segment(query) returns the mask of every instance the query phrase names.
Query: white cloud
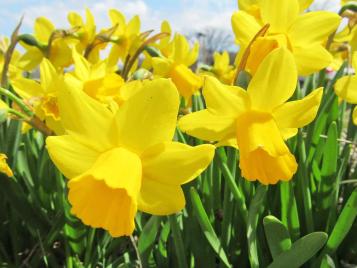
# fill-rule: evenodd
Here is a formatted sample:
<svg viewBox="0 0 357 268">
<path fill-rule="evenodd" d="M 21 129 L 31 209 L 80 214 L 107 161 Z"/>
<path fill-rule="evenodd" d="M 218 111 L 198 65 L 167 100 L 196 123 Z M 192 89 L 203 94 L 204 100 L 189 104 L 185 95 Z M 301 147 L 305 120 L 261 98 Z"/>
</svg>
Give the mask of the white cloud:
<svg viewBox="0 0 357 268">
<path fill-rule="evenodd" d="M 165 19 L 169 20 L 174 30 L 187 32 L 198 31 L 208 27 L 215 27 L 225 29 L 230 31 L 230 17 L 236 6 L 236 0 L 214 1 L 216 0 L 170 0 L 161 6 L 158 4 L 150 4 L 150 0 L 103 0 L 96 2 L 92 0 L 78 1 L 63 0 L 55 1 L 49 1 L 35 4 L 36 0 L 15 0 L 16 3 L 9 0 L 5 0 L 0 5 L 0 24 L 9 28 L 4 31 L 9 33 L 10 27 L 9 22 L 15 26 L 22 14 L 25 14 L 22 32 L 32 32 L 33 25 L 36 18 L 40 16 L 44 16 L 48 18 L 59 28 L 68 28 L 67 15 L 68 11 L 76 11 L 84 16 L 84 9 L 87 7 L 92 11 L 99 29 L 110 25 L 109 19 L 107 14 L 109 8 L 117 8 L 129 18 L 135 15 L 139 15 L 142 22 L 142 30 L 159 29 L 161 22 Z M 17 9 L 13 12 L 9 12 L 5 7 L 11 5 Z M 164 9 L 169 7 L 169 12 Z"/>
<path fill-rule="evenodd" d="M 223 29 L 227 32 L 231 32 L 231 25 L 230 21 L 232 13 L 237 9 L 237 0 L 164 0 L 166 2 L 146 0 L 105 0 L 97 1 L 91 0 L 77 1 L 65 0 L 49 1 L 27 0 L 0 0 L 0 24 L 1 28 L 0 33 L 10 34 L 11 30 L 15 27 L 22 14 L 25 14 L 24 23 L 22 28 L 22 32 L 32 32 L 33 25 L 36 17 L 45 16 L 51 20 L 59 28 L 68 28 L 67 15 L 68 11 L 75 11 L 83 15 L 86 7 L 90 8 L 95 17 L 98 29 L 110 27 L 110 22 L 108 16 L 108 9 L 113 8 L 119 9 L 129 18 L 135 15 L 139 15 L 142 22 L 142 31 L 152 29 L 159 30 L 161 22 L 166 19 L 170 22 L 174 30 L 186 33 L 190 33 L 203 30 L 208 27 L 213 27 Z M 339 0 L 316 0 L 310 8 L 314 10 L 325 9 L 336 11 L 339 5 Z"/>
</svg>

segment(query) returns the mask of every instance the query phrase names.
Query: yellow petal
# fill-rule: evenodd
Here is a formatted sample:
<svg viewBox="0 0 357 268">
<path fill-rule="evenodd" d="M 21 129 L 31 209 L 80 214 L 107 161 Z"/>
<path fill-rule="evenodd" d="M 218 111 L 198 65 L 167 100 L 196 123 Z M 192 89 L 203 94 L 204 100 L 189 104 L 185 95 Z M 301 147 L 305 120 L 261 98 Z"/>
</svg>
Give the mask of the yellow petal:
<svg viewBox="0 0 357 268">
<path fill-rule="evenodd" d="M 90 63 L 81 55 L 74 49 L 73 48 L 72 53 L 75 67 L 74 72 L 74 73 L 76 76 L 78 78 L 83 81 L 88 80 L 90 77 L 91 72 Z"/>
<path fill-rule="evenodd" d="M 195 42 L 192 49 L 191 49 L 187 55 L 185 60 L 184 63 L 186 66 L 190 66 L 194 64 L 196 62 L 199 55 L 199 49 L 200 47 L 198 42 Z"/>
<path fill-rule="evenodd" d="M 357 110 L 356 106 L 353 110 L 352 119 L 353 117 L 353 122 L 356 126 L 357 124 Z"/>
<path fill-rule="evenodd" d="M 174 62 L 178 64 L 183 64 L 185 61 L 186 57 L 189 52 L 190 48 L 189 44 L 185 37 L 183 35 L 176 33 L 178 34 L 175 34 L 173 42 L 174 42 L 174 47 L 172 56 L 171 56 Z"/>
<path fill-rule="evenodd" d="M 156 79 L 152 81 L 144 81 L 142 89 L 128 99 L 117 112 L 115 120 L 117 133 L 116 134 L 117 139 L 116 141 L 118 145 L 122 145 L 135 151 L 140 152 L 153 145 L 158 143 L 172 140 L 175 130 L 179 105 L 179 97 L 176 89 L 173 83 L 167 79 Z"/>
<path fill-rule="evenodd" d="M 34 28 L 34 32 L 36 39 L 37 39 L 44 44 L 47 44 L 52 33 L 55 29 L 55 27 L 47 18 L 43 17 L 40 17 L 35 20 Z"/>
<path fill-rule="evenodd" d="M 44 91 L 40 84 L 34 80 L 21 77 L 11 81 L 11 83 L 16 93 L 20 95 L 23 99 L 30 99 L 34 97 L 40 97 L 44 95 Z"/>
<path fill-rule="evenodd" d="M 39 65 L 42 60 L 44 56 L 42 52 L 36 47 L 31 47 L 27 49 L 27 50 L 21 57 L 19 60 L 18 66 L 22 69 L 26 71 L 30 71 L 32 70 Z"/>
<path fill-rule="evenodd" d="M 243 155 L 247 155 L 252 152 L 256 150 L 257 148 L 261 148 L 272 156 L 277 156 L 285 154 L 289 151 L 285 143 L 277 125 L 274 119 L 271 114 L 262 112 L 254 111 L 248 111 L 240 116 L 237 120 L 237 141 L 240 151 Z"/>
<path fill-rule="evenodd" d="M 59 169 L 67 178 L 71 179 L 87 171 L 94 163 L 98 157 L 100 153 L 85 145 L 81 143 L 73 137 L 69 135 L 62 136 L 54 136 L 46 138 L 46 146 L 48 150 L 50 157 L 55 164 Z"/>
<path fill-rule="evenodd" d="M 313 1 L 314 0 L 299 0 L 300 12 L 302 12 L 308 8 L 311 4 Z"/>
<path fill-rule="evenodd" d="M 249 44 L 255 35 L 261 28 L 261 27 L 253 16 L 249 15 L 247 12 L 243 11 L 240 11 L 233 13 L 231 21 L 236 40 L 237 43 L 245 46 Z"/>
<path fill-rule="evenodd" d="M 208 110 L 215 114 L 222 116 L 232 116 L 237 117 L 241 113 L 247 109 L 250 105 L 248 96 L 245 90 L 241 88 L 234 86 L 228 86 L 223 84 L 217 79 L 213 77 L 206 77 L 204 81 L 203 93 L 206 104 Z"/>
<path fill-rule="evenodd" d="M 55 39 L 52 43 L 52 44 L 49 57 L 51 62 L 57 68 L 62 68 L 67 67 L 72 64 L 72 56 L 70 47 L 68 45 L 67 40 L 63 39 Z"/>
<path fill-rule="evenodd" d="M 175 84 L 181 96 L 185 97 L 186 99 L 190 97 L 196 92 L 197 92 L 202 85 L 202 81 L 200 76 L 196 75 L 193 71 L 183 64 L 178 64 L 180 65 L 174 65 L 169 74 L 169 77 L 172 78 L 173 83 Z"/>
<path fill-rule="evenodd" d="M 110 9 L 109 11 L 109 15 L 111 22 L 113 26 L 116 25 L 118 26 L 118 30 L 124 28 L 126 24 L 124 15 L 119 11 L 115 9 Z"/>
<path fill-rule="evenodd" d="M 148 179 L 160 182 L 164 184 L 175 185 L 177 186 L 188 182 L 194 179 L 204 171 L 213 159 L 215 148 L 213 145 L 206 144 L 193 147 L 188 145 L 176 142 L 165 142 L 153 146 L 144 151 L 141 157 L 143 165 L 143 176 Z"/>
<path fill-rule="evenodd" d="M 259 37 L 254 41 L 250 47 L 250 53 L 247 59 L 246 66 L 246 70 L 253 76 L 254 76 L 258 68 L 266 56 L 272 51 L 277 48 L 282 47 L 288 47 L 288 41 L 285 35 L 279 34 L 278 35 Z"/>
<path fill-rule="evenodd" d="M 13 176 L 13 172 L 12 171 L 8 165 L 6 161 L 7 160 L 7 156 L 4 154 L 0 153 L 0 173 L 3 173 L 9 177 L 12 177 Z"/>
<path fill-rule="evenodd" d="M 127 29 L 128 35 L 138 35 L 140 31 L 140 17 L 136 15 L 128 22 Z"/>
<path fill-rule="evenodd" d="M 183 116 L 178 122 L 178 127 L 184 132 L 190 135 L 203 140 L 210 141 L 220 141 L 228 135 L 236 132 L 236 117 L 232 116 L 217 115 L 213 113 L 208 110 L 202 110 Z"/>
<path fill-rule="evenodd" d="M 341 98 L 347 102 L 354 104 L 357 104 L 357 89 L 356 91 L 357 83 L 357 75 L 351 75 L 349 76 L 345 76 L 339 79 L 338 80 L 335 85 L 334 89 L 337 96 Z"/>
<path fill-rule="evenodd" d="M 185 197 L 181 188 L 181 186 L 174 186 L 169 184 L 165 184 L 154 180 L 148 179 L 144 177 L 142 181 L 142 185 L 140 193 L 138 200 L 138 210 L 155 215 L 167 215 L 175 213 L 180 211 L 184 208 L 185 204 Z"/>
<path fill-rule="evenodd" d="M 120 91 L 119 96 L 116 100 L 119 105 L 121 105 L 127 101 L 130 97 L 135 95 L 136 93 L 142 89 L 142 81 L 136 80 L 135 80 L 123 84 L 120 88 Z"/>
<path fill-rule="evenodd" d="M 238 0 L 238 6 L 239 10 L 249 10 L 249 9 L 252 5 L 256 5 L 257 4 L 257 0 Z"/>
<path fill-rule="evenodd" d="M 264 23 L 265 24 L 269 23 L 270 25 L 269 32 L 280 33 L 286 32 L 291 24 L 297 17 L 300 11 L 299 3 L 298 0 L 288 0 L 290 1 L 282 0 L 260 0 L 259 4 L 261 11 L 261 16 Z"/>
<path fill-rule="evenodd" d="M 102 228 L 108 231 L 114 237 L 126 235 L 131 235 L 135 227 L 134 219 L 137 208 L 137 200 L 141 185 L 141 162 L 138 156 L 122 148 L 115 148 L 101 155 L 90 169 L 83 174 L 69 181 L 68 185 L 69 191 L 68 198 L 72 206 L 71 212 L 80 218 L 86 224 L 96 228 Z"/>
<path fill-rule="evenodd" d="M 298 129 L 296 128 L 283 128 L 285 129 L 280 129 L 280 132 L 284 140 L 286 140 L 294 136 L 298 133 Z"/>
<path fill-rule="evenodd" d="M 233 134 L 235 135 L 230 135 L 226 137 L 219 142 L 214 145 L 217 147 L 227 146 L 232 147 L 236 149 L 239 149 L 237 142 L 236 133 Z"/>
<path fill-rule="evenodd" d="M 280 180 L 287 181 L 291 179 L 297 169 L 297 164 L 294 156 L 289 152 L 280 156 L 273 157 L 261 148 L 259 148 L 247 155 L 240 155 L 240 163 L 239 165 L 242 171 L 242 176 L 249 181 L 253 181 L 257 180 L 263 184 L 276 184 Z"/>
<path fill-rule="evenodd" d="M 357 51 L 355 51 L 352 56 L 352 66 L 356 71 L 357 69 Z M 357 30 L 355 35 L 356 35 L 357 38 Z M 357 43 L 357 39 L 356 37 L 356 41 Z"/>
<path fill-rule="evenodd" d="M 323 92 L 324 89 L 320 88 L 313 91 L 307 96 L 300 100 L 285 103 L 278 107 L 273 111 L 273 115 L 277 124 L 280 129 L 289 128 L 300 128 L 308 124 L 313 121 L 316 116 L 320 103 Z"/>
<path fill-rule="evenodd" d="M 113 114 L 102 104 L 90 97 L 82 91 L 66 83 L 63 84 L 63 88 L 60 90 L 58 99 L 60 112 L 62 123 L 68 133 L 77 136 L 82 139 L 90 141 L 93 148 L 102 151 L 112 147 L 112 142 L 110 138 L 110 131 L 113 120 Z"/>
<path fill-rule="evenodd" d="M 67 18 L 72 27 L 83 25 L 83 21 L 81 16 L 78 13 L 74 12 L 69 12 L 67 16 Z"/>
<path fill-rule="evenodd" d="M 8 105 L 3 101 L 0 99 L 0 109 L 5 110 L 3 109 L 8 109 Z"/>
<path fill-rule="evenodd" d="M 59 90 L 57 88 L 53 88 L 53 84 L 57 79 L 58 81 L 58 75 L 55 68 L 54 67 L 48 59 L 44 58 L 43 59 L 40 65 L 40 69 L 41 87 L 46 91 L 44 92 L 55 91 Z"/>
<path fill-rule="evenodd" d="M 252 103 L 252 107 L 258 110 L 266 111 L 268 112 L 288 100 L 294 93 L 297 83 L 297 79 L 298 77 L 294 58 L 290 51 L 285 48 L 277 48 L 267 55 L 260 65 L 256 73 L 253 77 L 248 87 L 247 91 L 250 97 Z"/>
<path fill-rule="evenodd" d="M 169 74 L 172 67 L 172 63 L 166 59 L 161 58 L 157 57 L 153 57 L 155 58 L 151 58 L 152 62 L 153 70 L 154 68 L 154 73 L 155 75 L 159 75 L 161 77 L 168 77 Z"/>
<path fill-rule="evenodd" d="M 96 26 L 93 14 L 91 12 L 87 7 L 85 12 L 86 16 L 86 22 L 85 26 L 88 34 L 88 41 L 93 41 L 94 38 L 96 33 Z"/>
<path fill-rule="evenodd" d="M 325 11 L 317 11 L 315 12 L 309 12 L 299 16 L 294 22 L 291 26 L 289 30 L 289 36 L 292 42 L 295 46 L 299 46 L 310 45 L 314 43 L 321 44 L 328 40 L 329 35 L 335 31 L 340 23 L 341 19 L 337 14 L 331 12 Z"/>
<path fill-rule="evenodd" d="M 308 45 L 310 46 L 296 47 L 293 48 L 293 52 L 297 66 L 299 75 L 308 75 L 318 71 L 328 66 L 332 62 L 333 58 L 331 54 L 320 44 Z"/>
</svg>

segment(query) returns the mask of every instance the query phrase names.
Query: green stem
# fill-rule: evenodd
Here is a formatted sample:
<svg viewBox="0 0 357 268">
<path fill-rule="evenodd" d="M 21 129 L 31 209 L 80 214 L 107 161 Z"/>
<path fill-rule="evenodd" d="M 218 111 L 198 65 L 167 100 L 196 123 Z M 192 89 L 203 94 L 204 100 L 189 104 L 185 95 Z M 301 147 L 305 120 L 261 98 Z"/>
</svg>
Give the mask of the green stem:
<svg viewBox="0 0 357 268">
<path fill-rule="evenodd" d="M 234 197 L 237 202 L 238 208 L 242 216 L 245 223 L 247 223 L 248 215 L 248 211 L 246 205 L 244 196 L 241 191 L 237 185 L 235 181 L 235 179 L 227 165 L 227 161 L 225 153 L 223 148 L 220 148 L 216 151 L 218 152 L 218 156 L 219 162 L 223 175 L 227 181 L 227 182 Z"/>
<path fill-rule="evenodd" d="M 11 100 L 15 102 L 18 106 L 19 105 L 22 110 L 30 117 L 32 117 L 34 114 L 22 100 L 14 94 L 8 90 L 1 87 L 0 88 L 0 95 L 3 95 L 7 97 Z"/>
<path fill-rule="evenodd" d="M 178 222 L 177 221 L 177 215 L 170 215 L 168 217 L 172 232 L 173 236 L 174 243 L 175 249 L 177 255 L 178 265 L 179 268 L 188 268 L 186 260 L 187 260 L 186 257 L 182 238 Z"/>
<path fill-rule="evenodd" d="M 29 119 L 28 116 L 27 116 L 24 114 L 14 109 L 9 108 L 8 110 L 7 108 L 8 113 L 12 114 L 24 120 L 28 120 Z"/>
<path fill-rule="evenodd" d="M 298 137 L 299 145 L 299 154 L 300 158 L 299 160 L 300 164 L 299 165 L 298 176 L 301 189 L 301 195 L 302 193 L 304 211 L 306 227 L 308 233 L 310 233 L 314 231 L 314 225 L 312 213 L 312 207 L 311 194 L 308 181 L 308 177 L 306 156 L 305 145 L 302 136 L 301 132 Z"/>
</svg>

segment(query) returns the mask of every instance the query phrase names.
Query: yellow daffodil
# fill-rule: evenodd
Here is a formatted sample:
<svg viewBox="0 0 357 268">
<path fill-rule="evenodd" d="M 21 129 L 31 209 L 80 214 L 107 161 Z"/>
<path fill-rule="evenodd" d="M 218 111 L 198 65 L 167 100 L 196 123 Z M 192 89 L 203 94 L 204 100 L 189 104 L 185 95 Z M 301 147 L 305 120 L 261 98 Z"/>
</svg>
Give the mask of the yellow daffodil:
<svg viewBox="0 0 357 268">
<path fill-rule="evenodd" d="M 345 60 L 350 61 L 353 54 L 357 49 L 357 29 L 356 25 L 357 13 L 353 13 L 351 17 L 355 17 L 349 19 L 349 23 L 340 31 L 338 31 L 334 37 L 333 42 L 330 47 L 330 50 L 334 57 L 334 59 L 330 66 L 333 70 L 337 71 L 341 66 Z"/>
<path fill-rule="evenodd" d="M 3 173 L 9 177 L 12 177 L 13 176 L 13 172 L 12 171 L 8 165 L 6 161 L 7 157 L 5 154 L 0 153 L 0 173 Z"/>
<path fill-rule="evenodd" d="M 113 69 L 108 67 L 106 61 L 101 61 L 95 64 L 92 64 L 88 61 L 75 50 L 73 50 L 74 72 L 65 76 L 74 76 L 66 78 L 71 79 L 71 83 L 79 87 L 90 96 L 104 103 L 108 104 L 112 101 L 120 102 L 120 89 L 123 85 L 124 81 L 121 76 L 115 73 Z"/>
<path fill-rule="evenodd" d="M 21 41 L 21 45 L 26 49 L 26 53 L 22 55 L 20 60 L 22 69 L 27 70 L 31 70 L 38 66 L 41 62 L 44 57 L 48 58 L 51 62 L 57 69 L 61 69 L 70 65 L 72 61 L 71 52 L 66 39 L 60 36 L 55 36 L 53 35 L 56 29 L 54 25 L 46 17 L 40 17 L 36 19 L 34 27 L 34 38 L 37 40 L 38 46 L 31 46 Z"/>
<path fill-rule="evenodd" d="M 227 84 L 232 84 L 233 82 L 234 77 L 235 73 L 234 66 L 230 65 L 230 61 L 229 54 L 227 51 L 225 51 L 221 53 L 217 52 L 214 52 L 213 57 L 214 60 L 212 68 L 207 72 L 203 72 L 204 74 L 208 74 L 208 75 L 212 74 L 222 82 L 222 83 Z"/>
<path fill-rule="evenodd" d="M 216 146 L 229 145 L 240 149 L 240 167 L 242 171 L 242 176 L 248 180 L 258 180 L 264 184 L 274 184 L 281 180 L 290 180 L 297 169 L 297 164 L 294 157 L 283 140 L 295 135 L 298 128 L 305 126 L 315 118 L 320 102 L 322 94 L 322 89 L 315 90 L 310 94 L 301 100 L 286 102 L 294 93 L 298 77 L 292 54 L 284 48 L 278 48 L 270 53 L 263 61 L 251 81 L 246 91 L 239 87 L 223 85 L 216 79 L 212 77 L 207 77 L 204 84 L 203 93 L 207 107 L 208 108 L 182 117 L 179 122 L 179 127 L 185 132 L 200 139 L 219 142 Z"/>
<path fill-rule="evenodd" d="M 357 104 L 357 74 L 353 74 L 355 75 L 351 75 L 345 76 L 339 79 L 336 83 L 334 88 L 335 90 L 336 95 L 347 102 L 353 104 Z M 355 52 L 353 56 L 353 62 L 352 60 L 354 70 L 356 71 L 357 69 L 357 52 Z M 357 108 L 355 107 L 352 115 L 354 124 L 357 125 Z"/>
<path fill-rule="evenodd" d="M 172 50 L 170 54 L 165 57 L 156 57 L 152 59 L 152 62 L 154 70 L 154 75 L 159 76 L 157 77 L 171 78 L 178 90 L 181 96 L 182 96 L 188 101 L 192 95 L 201 87 L 202 83 L 201 77 L 194 73 L 189 67 L 195 63 L 198 57 L 199 47 L 197 42 L 191 50 L 190 45 L 184 36 L 177 33 L 172 41 Z"/>
<path fill-rule="evenodd" d="M 194 147 L 171 141 L 174 135 L 179 104 L 179 98 L 176 88 L 169 79 L 157 79 L 152 81 L 144 81 L 140 90 L 122 105 L 115 115 L 100 103 L 84 94 L 83 91 L 68 87 L 62 91 L 59 99 L 62 121 L 68 135 L 47 138 L 47 146 L 51 159 L 69 180 L 69 200 L 72 206 L 72 212 L 80 218 L 87 225 L 108 230 L 112 236 L 131 235 L 134 229 L 134 218 L 137 210 L 156 215 L 168 215 L 179 211 L 185 206 L 185 200 L 181 185 L 195 179 L 208 165 L 214 156 L 214 145 L 202 145 Z"/>
<path fill-rule="evenodd" d="M 116 27 L 112 37 L 114 43 L 110 52 L 109 59 L 110 57 L 110 62 L 117 63 L 119 59 L 124 62 L 129 53 L 133 53 L 139 45 L 140 37 L 140 20 L 139 16 L 135 16 L 127 23 L 125 17 L 120 11 L 113 9 L 109 10 L 109 11 L 109 16 L 113 27 Z"/>
<path fill-rule="evenodd" d="M 45 121 L 47 126 L 56 133 L 59 134 L 63 132 L 63 129 L 61 124 L 57 101 L 59 91 L 62 87 L 62 77 L 57 72 L 55 68 L 45 57 L 40 64 L 40 83 L 32 79 L 25 78 L 23 77 L 11 80 L 11 83 L 15 91 L 24 99 L 26 103 L 34 108 L 35 113 L 40 119 Z"/>
<path fill-rule="evenodd" d="M 171 38 L 171 34 L 172 32 L 171 27 L 168 21 L 164 20 L 161 24 L 161 33 L 165 33 L 168 34 L 168 35 L 160 39 L 158 43 L 154 43 L 150 46 L 154 47 L 159 50 L 159 51 L 163 56 L 168 57 L 172 52 L 173 46 L 173 42 L 170 42 Z M 143 53 L 145 57 L 142 63 L 141 67 L 146 69 L 149 70 L 153 67 L 152 61 L 152 57 L 148 52 L 144 51 L 144 53 Z"/>
<path fill-rule="evenodd" d="M 244 11 L 235 12 L 232 17 L 232 24 L 237 43 L 240 45 L 242 53 L 247 48 L 254 37 L 264 25 L 269 24 L 270 26 L 265 36 L 258 37 L 250 47 L 250 55 L 248 58 L 246 68 L 253 76 L 262 60 L 269 52 L 278 47 L 283 47 L 287 48 L 293 53 L 298 69 L 299 75 L 307 75 L 320 70 L 328 66 L 332 60 L 332 55 L 323 47 L 327 40 L 328 36 L 336 30 L 340 22 L 340 17 L 335 13 L 324 11 L 311 12 L 300 14 L 300 10 L 301 6 L 298 0 L 293 0 L 289 1 L 283 0 L 261 0 L 258 2 L 261 15 L 261 21 Z"/>
<path fill-rule="evenodd" d="M 99 62 L 99 54 L 100 50 L 105 47 L 99 45 L 95 46 L 94 42 L 96 38 L 96 26 L 93 14 L 91 12 L 87 7 L 85 13 L 86 20 L 84 21 L 82 17 L 78 13 L 74 12 L 70 12 L 67 17 L 70 24 L 75 30 L 73 35 L 76 37 L 79 42 L 75 45 L 78 53 L 83 54 L 87 54 L 88 60 L 93 63 Z"/>
</svg>

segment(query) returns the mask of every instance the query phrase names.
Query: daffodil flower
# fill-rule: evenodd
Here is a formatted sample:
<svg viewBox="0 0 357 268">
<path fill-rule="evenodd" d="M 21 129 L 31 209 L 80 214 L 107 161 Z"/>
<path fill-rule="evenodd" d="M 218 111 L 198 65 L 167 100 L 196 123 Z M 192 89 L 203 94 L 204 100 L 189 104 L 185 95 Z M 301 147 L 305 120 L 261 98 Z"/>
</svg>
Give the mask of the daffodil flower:
<svg viewBox="0 0 357 268">
<path fill-rule="evenodd" d="M 191 50 L 189 44 L 185 37 L 177 33 L 172 41 L 172 49 L 170 54 L 164 57 L 156 57 L 152 58 L 152 63 L 154 71 L 154 75 L 158 77 L 171 78 L 178 90 L 181 96 L 182 96 L 189 101 L 191 96 L 198 91 L 202 84 L 201 77 L 194 73 L 189 67 L 194 64 L 197 59 L 198 55 L 199 49 L 198 43 L 197 42 Z"/>
<path fill-rule="evenodd" d="M 331 68 L 336 71 L 338 70 L 346 59 L 350 60 L 353 54 L 353 53 L 357 51 L 357 29 L 356 25 L 351 26 L 346 24 L 346 27 L 340 31 L 335 34 L 333 41 L 331 45 L 330 50 L 334 58 L 333 62 L 330 65 Z M 357 12 L 356 15 L 357 17 Z"/>
<path fill-rule="evenodd" d="M 0 173 L 3 173 L 9 177 L 12 177 L 13 176 L 13 172 L 12 171 L 8 165 L 6 161 L 7 157 L 5 154 L 0 153 Z"/>
<path fill-rule="evenodd" d="M 201 72 L 204 74 L 212 75 L 219 79 L 221 82 L 229 85 L 233 83 L 233 81 L 235 73 L 234 66 L 230 65 L 230 61 L 229 54 L 227 51 L 225 51 L 221 53 L 217 52 L 214 52 L 213 57 L 213 65 L 212 67 L 209 71 L 205 72 Z"/>
<path fill-rule="evenodd" d="M 21 68 L 28 71 L 32 70 L 39 65 L 44 57 L 48 58 L 54 66 L 58 69 L 62 69 L 69 66 L 72 62 L 71 51 L 66 39 L 64 38 L 54 38 L 51 42 L 51 36 L 56 29 L 54 25 L 46 17 L 40 17 L 36 19 L 34 26 L 34 36 L 41 48 L 35 46 L 31 46 L 22 42 L 19 43 L 27 50 L 20 59 L 21 64 Z"/>
<path fill-rule="evenodd" d="M 301 7 L 298 0 L 293 0 L 289 1 L 283 0 L 261 0 L 258 2 L 261 16 L 261 20 L 256 19 L 255 17 L 244 11 L 235 12 L 232 17 L 232 25 L 237 41 L 241 48 L 241 55 L 253 39 L 256 34 L 264 25 L 269 24 L 270 26 L 265 36 L 259 37 L 250 45 L 250 55 L 247 62 L 246 69 L 253 75 L 264 58 L 271 51 L 278 47 L 283 47 L 287 48 L 293 53 L 298 70 L 299 75 L 307 75 L 320 70 L 328 66 L 332 60 L 332 55 L 323 47 L 327 40 L 328 36 L 336 30 L 340 22 L 340 17 L 335 13 L 324 11 L 311 12 L 300 14 Z"/>
<path fill-rule="evenodd" d="M 342 99 L 349 103 L 353 104 L 357 104 L 357 74 L 353 74 L 355 75 L 351 75 L 345 76 L 339 79 L 338 80 L 335 85 L 334 89 L 337 96 Z M 357 53 L 356 51 L 353 55 L 353 59 L 352 61 L 353 67 L 356 72 L 357 68 Z M 352 115 L 354 124 L 357 125 L 357 108 L 355 107 Z"/>
<path fill-rule="evenodd" d="M 213 158 L 215 146 L 206 144 L 194 147 L 171 141 L 174 135 L 179 105 L 179 97 L 175 86 L 168 79 L 157 79 L 152 81 L 144 81 L 140 90 L 125 102 L 115 114 L 109 111 L 104 105 L 89 97 L 80 90 L 69 87 L 62 89 L 59 101 L 62 121 L 68 135 L 47 138 L 46 143 L 51 158 L 64 175 L 70 179 L 68 184 L 69 192 L 68 198 L 72 206 L 72 212 L 76 215 L 86 224 L 96 228 L 104 228 L 113 236 L 131 235 L 135 227 L 134 218 L 137 210 L 156 215 L 166 215 L 180 211 L 185 206 L 185 200 L 181 185 L 194 179 L 206 168 Z"/>
<path fill-rule="evenodd" d="M 78 13 L 74 12 L 70 12 L 67 17 L 70 24 L 72 28 L 76 29 L 73 35 L 77 38 L 78 41 L 75 45 L 78 53 L 85 54 L 87 49 L 92 45 L 93 45 L 96 38 L 96 26 L 93 14 L 91 12 L 87 7 L 85 13 L 86 20 L 84 21 L 82 17 Z M 89 61 L 93 63 L 98 62 L 100 58 L 99 55 L 100 50 L 104 48 L 104 46 L 99 46 L 99 45 L 92 48 L 87 56 Z"/>
<path fill-rule="evenodd" d="M 74 72 L 66 74 L 66 79 L 71 80 L 72 85 L 77 85 L 78 88 L 80 88 L 90 96 L 104 103 L 108 104 L 113 101 L 121 102 L 120 97 L 120 88 L 124 85 L 124 81 L 120 75 L 116 74 L 114 69 L 108 66 L 107 61 L 100 61 L 95 64 L 91 63 L 87 60 L 74 49 L 73 51 L 74 68 Z"/>
<path fill-rule="evenodd" d="M 217 141 L 217 146 L 227 145 L 239 148 L 240 152 L 240 167 L 244 178 L 251 181 L 258 180 L 263 184 L 274 184 L 281 180 L 287 181 L 291 179 L 297 168 L 296 160 L 283 140 L 296 135 L 297 129 L 306 125 L 315 118 L 320 102 L 322 94 L 322 88 L 314 91 L 301 100 L 286 102 L 294 93 L 297 82 L 297 72 L 292 54 L 286 48 L 278 48 L 269 54 L 263 61 L 249 84 L 247 91 L 239 87 L 223 85 L 216 78 L 210 77 L 206 78 L 203 91 L 207 109 L 183 116 L 179 121 L 179 128 L 190 135 L 204 140 Z"/>
<path fill-rule="evenodd" d="M 63 132 L 63 129 L 60 121 L 60 117 L 57 100 L 58 92 L 62 87 L 62 78 L 60 74 L 58 74 L 55 68 L 47 58 L 43 58 L 40 67 L 40 83 L 32 79 L 22 77 L 11 80 L 11 83 L 14 89 L 25 101 L 29 105 L 33 107 L 36 115 L 42 120 L 44 120 L 47 126 L 56 133 L 59 134 Z"/>
<path fill-rule="evenodd" d="M 117 27 L 112 36 L 113 44 L 109 56 L 110 62 L 113 62 L 114 66 L 120 59 L 123 63 L 128 55 L 129 54 L 135 52 L 135 48 L 139 46 L 140 36 L 140 20 L 139 16 L 135 16 L 128 22 L 126 22 L 125 16 L 119 11 L 115 9 L 111 9 L 109 12 L 109 16 L 113 27 Z"/>
</svg>

